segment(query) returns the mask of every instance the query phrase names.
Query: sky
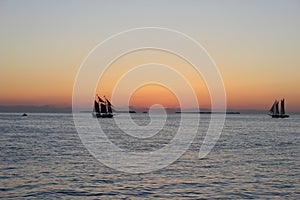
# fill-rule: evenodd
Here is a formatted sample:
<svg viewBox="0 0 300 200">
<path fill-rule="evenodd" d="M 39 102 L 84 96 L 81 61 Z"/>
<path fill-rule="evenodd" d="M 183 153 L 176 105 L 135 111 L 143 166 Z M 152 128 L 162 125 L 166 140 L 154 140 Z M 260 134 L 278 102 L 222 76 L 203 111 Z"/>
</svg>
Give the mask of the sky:
<svg viewBox="0 0 300 200">
<path fill-rule="evenodd" d="M 161 27 L 175 30 L 190 36 L 204 47 L 217 66 L 223 80 L 226 93 L 228 108 L 238 110 L 249 109 L 268 110 L 275 99 L 286 98 L 287 111 L 300 111 L 300 85 L 298 81 L 300 73 L 300 13 L 300 0 L 251 0 L 203 1 L 199 0 L 175 1 L 168 0 L 152 1 L 139 0 L 125 1 L 120 0 L 104 1 L 75 1 L 67 0 L 63 1 L 29 0 L 25 1 L 9 0 L 0 0 L 0 105 L 42 105 L 71 106 L 73 88 L 76 75 L 82 63 L 92 49 L 109 37 L 122 31 L 140 27 Z M 210 95 L 206 83 L 202 77 L 189 72 L 191 67 L 180 58 L 165 52 L 151 51 L 141 51 L 129 54 L 113 63 L 108 72 L 100 81 L 96 91 L 111 98 L 114 86 L 124 73 L 139 64 L 144 64 L 154 62 L 161 62 L 177 69 L 183 74 L 187 74 L 187 78 L 195 92 L 201 108 L 210 106 Z M 177 96 L 165 86 L 154 84 L 147 84 L 133 91 L 129 101 L 132 106 L 149 106 L 156 103 L 162 104 L 166 107 L 179 107 Z M 111 100 L 115 105 L 124 106 L 127 101 L 121 97 L 127 92 L 126 87 L 130 82 L 130 78 L 120 86 L 120 98 Z M 148 69 L 149 73 L 140 73 L 137 77 L 144 78 L 154 76 L 174 80 L 172 73 L 158 71 L 154 75 Z M 157 69 L 159 65 L 147 66 Z M 109 80 L 110 84 L 104 85 L 105 80 Z M 87 107 L 91 102 L 83 102 Z M 112 49 L 119 47 L 115 45 Z M 134 75 L 131 80 L 135 80 Z M 124 68 L 120 66 L 129 66 Z"/>
</svg>

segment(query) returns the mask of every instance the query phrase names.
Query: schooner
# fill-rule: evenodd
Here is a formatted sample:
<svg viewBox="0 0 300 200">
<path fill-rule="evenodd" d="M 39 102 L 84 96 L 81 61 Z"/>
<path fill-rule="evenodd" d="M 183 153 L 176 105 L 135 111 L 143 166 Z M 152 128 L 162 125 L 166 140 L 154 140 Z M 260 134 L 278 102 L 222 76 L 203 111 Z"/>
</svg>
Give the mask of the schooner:
<svg viewBox="0 0 300 200">
<path fill-rule="evenodd" d="M 280 102 L 281 108 L 279 112 L 279 101 L 275 100 L 275 101 L 272 106 L 270 110 L 268 111 L 270 112 L 269 115 L 273 117 L 271 118 L 287 118 L 290 116 L 286 114 L 285 111 L 285 103 L 284 105 L 285 100 L 283 98 Z"/>
<path fill-rule="evenodd" d="M 94 108 L 92 113 L 93 117 L 98 118 L 113 118 L 112 109 L 112 105 L 110 101 L 104 96 L 105 100 L 104 100 L 97 95 L 96 101 L 95 99 L 94 102 Z"/>
</svg>

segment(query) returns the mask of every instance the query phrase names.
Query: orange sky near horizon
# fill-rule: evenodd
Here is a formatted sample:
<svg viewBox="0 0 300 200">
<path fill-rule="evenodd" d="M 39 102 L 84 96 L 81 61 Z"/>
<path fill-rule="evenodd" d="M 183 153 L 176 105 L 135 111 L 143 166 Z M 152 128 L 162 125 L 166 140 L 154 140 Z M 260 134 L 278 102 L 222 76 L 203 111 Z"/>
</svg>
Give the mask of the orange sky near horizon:
<svg viewBox="0 0 300 200">
<path fill-rule="evenodd" d="M 227 104 L 229 109 L 252 109 L 267 110 L 275 99 L 286 98 L 287 111 L 300 111 L 299 106 L 300 99 L 299 86 L 297 79 L 298 69 L 291 74 L 283 69 L 274 68 L 274 72 L 271 77 L 268 77 L 268 70 L 263 70 L 255 72 L 256 69 L 249 69 L 237 70 L 232 67 L 228 67 L 225 62 L 224 66 L 218 57 L 214 56 L 216 62 L 219 67 L 224 83 L 227 97 Z M 49 67 L 37 68 L 33 71 L 25 71 L 21 74 L 16 72 L 18 69 L 16 66 L 15 70 L 9 69 L 7 73 L 1 75 L 1 84 L 0 105 L 44 105 L 67 106 L 71 106 L 73 85 L 76 74 L 76 67 L 70 68 L 71 70 L 62 72 L 53 70 L 49 70 L 52 64 L 48 62 Z M 100 82 L 97 91 L 109 97 L 111 96 L 111 92 L 115 83 L 118 79 L 126 70 L 143 63 L 153 62 L 164 63 L 172 67 L 182 68 L 181 72 L 187 76 L 197 94 L 200 108 L 208 108 L 210 105 L 210 96 L 204 81 L 193 73 L 191 73 L 190 68 L 183 60 L 173 55 L 167 53 L 154 51 L 149 53 L 142 52 L 127 56 L 115 63 L 110 68 L 115 70 L 113 73 L 107 72 L 111 75 L 100 80 L 106 83 L 114 83 L 110 85 L 104 84 Z M 143 104 L 141 100 L 142 96 L 140 93 L 138 102 L 131 101 L 131 105 L 142 106 Z M 143 91 L 146 100 L 150 96 Z M 290 77 L 285 79 L 279 76 Z M 177 104 L 173 101 L 170 105 Z M 88 101 L 86 107 L 91 103 Z M 143 53 L 144 57 L 140 58 Z M 37 63 L 37 65 L 45 63 Z M 122 66 L 122 71 L 119 66 Z"/>
<path fill-rule="evenodd" d="M 133 106 L 145 107 L 145 105 L 149 105 L 149 98 L 153 94 L 151 102 L 154 102 L 157 98 L 157 103 L 159 102 L 170 107 L 177 105 L 180 97 L 188 96 L 187 91 L 190 88 L 186 88 L 185 83 L 191 84 L 191 89 L 194 91 L 199 103 L 199 107 L 210 107 L 210 95 L 205 83 L 200 74 L 187 62 L 178 56 L 169 52 L 158 50 L 146 49 L 144 50 L 135 51 L 121 57 L 116 60 L 108 67 L 103 75 L 100 79 L 96 90 L 99 95 L 105 95 L 111 98 L 113 90 L 119 87 L 119 91 L 127 93 L 129 92 L 133 93 L 137 97 L 132 97 L 129 105 L 127 100 L 123 98 L 117 99 L 111 99 L 114 105 L 120 107 L 127 106 Z M 163 90 L 155 84 L 149 84 L 148 80 L 160 83 L 163 81 L 170 86 L 164 86 L 169 90 Z M 174 100 L 174 95 L 170 93 L 172 87 L 176 87 L 178 93 Z M 136 91 L 128 91 L 128 89 L 132 84 L 140 89 Z M 137 82 L 142 81 L 146 79 L 145 85 L 142 90 Z M 125 79 L 122 83 L 122 78 Z M 120 94 L 120 96 L 126 96 L 121 94 Z"/>
<path fill-rule="evenodd" d="M 277 99 L 286 98 L 287 108 L 289 110 L 298 110 L 298 104 L 300 97 L 299 91 L 295 92 L 299 86 L 296 81 L 296 76 L 287 80 L 275 77 L 279 75 L 274 74 L 275 79 L 265 78 L 262 76 L 268 72 L 260 71 L 255 72 L 252 70 L 225 70 L 231 67 L 221 65 L 219 67 L 227 97 L 227 103 L 228 109 L 252 109 L 267 110 L 276 98 Z M 134 52 L 120 58 L 109 66 L 109 67 L 100 81 L 97 90 L 101 94 L 111 97 L 111 93 L 115 85 L 122 75 L 134 67 L 145 63 L 149 63 L 153 62 L 167 65 L 175 69 L 189 81 L 197 96 L 200 108 L 210 108 L 210 93 L 201 75 L 196 72 L 191 65 L 179 57 L 168 52 L 153 50 L 144 50 L 142 51 Z M 144 95 L 140 94 L 138 102 L 131 101 L 131 104 L 143 107 L 143 102 L 139 99 L 144 96 L 145 102 L 149 97 L 144 91 Z M 155 76 L 164 76 L 168 78 L 166 73 L 159 73 L 153 72 Z M 118 106 L 123 106 L 127 103 L 120 103 L 120 101 L 116 101 Z M 165 104 L 175 104 L 177 103 L 166 100 Z M 146 72 L 147 76 L 151 76 L 151 72 Z M 148 87 L 148 92 L 151 93 L 151 87 Z M 281 75 L 288 72 L 280 71 Z M 174 78 L 170 80 L 177 82 Z M 214 61 L 218 64 L 218 60 Z M 285 85 L 289 85 L 288 89 Z M 274 71 L 278 70 L 276 67 Z"/>
<path fill-rule="evenodd" d="M 74 81 L 81 64 L 91 50 L 98 44 L 112 35 L 132 28 L 148 26 L 165 27 L 183 32 L 202 44 L 218 67 L 223 80 L 227 98 L 227 106 L 229 110 L 240 110 L 247 109 L 268 110 L 275 99 L 286 98 L 286 112 L 300 112 L 300 86 L 299 82 L 300 66 L 300 42 L 299 38 L 300 28 L 299 1 L 273 1 L 269 4 L 262 1 L 234 1 L 230 2 L 196 1 L 191 4 L 183 2 L 154 2 L 150 6 L 146 6 L 141 2 L 106 3 L 104 7 L 101 1 L 89 4 L 82 2 L 72 2 L 72 8 L 66 1 L 59 4 L 32 1 L 26 2 L 2 1 L 0 8 L 0 105 L 52 105 L 60 107 L 71 106 Z M 96 92 L 111 98 L 113 89 L 125 73 L 142 64 L 149 64 L 145 68 L 133 71 L 128 76 L 132 78 L 122 79 L 119 92 L 121 96 L 127 94 L 126 88 L 140 79 L 153 78 L 168 80 L 171 85 L 175 85 L 180 80 L 173 71 L 169 73 L 167 68 L 158 66 L 161 64 L 172 67 L 180 73 L 191 85 L 196 94 L 200 108 L 209 108 L 211 102 L 208 88 L 203 78 L 193 70 L 191 66 L 179 57 L 163 51 L 145 50 L 128 54 L 115 61 L 101 78 Z M 146 85 L 132 93 L 129 105 L 140 106 L 149 105 L 155 103 L 154 99 L 166 106 L 177 106 L 179 100 L 174 97 L 170 91 L 156 85 Z M 126 99 L 111 99 L 116 106 L 124 106 L 128 103 Z M 187 91 L 182 84 L 178 84 L 177 88 L 181 96 L 185 96 Z M 83 107 L 90 107 L 93 102 L 84 102 Z"/>
<path fill-rule="evenodd" d="M 175 95 L 167 88 L 160 85 L 149 84 L 141 87 L 134 92 L 131 97 L 129 103 L 129 105 L 134 107 L 149 108 L 154 105 L 157 104 L 162 105 L 162 107 L 167 108 L 180 108 L 180 105 Z"/>
<path fill-rule="evenodd" d="M 252 109 L 267 110 L 275 99 L 286 98 L 287 110 L 296 111 L 300 110 L 298 105 L 300 101 L 299 86 L 296 81 L 296 72 L 287 80 L 280 78 L 280 74 L 289 73 L 276 69 L 279 73 L 273 75 L 274 79 L 255 76 L 256 73 L 248 69 L 233 71 L 227 69 L 232 68 L 224 65 L 218 65 L 219 62 L 218 57 L 214 57 L 223 79 L 226 92 L 228 109 Z M 13 70 L 1 77 L 1 92 L 0 97 L 1 101 L 0 105 L 44 105 L 71 106 L 73 84 L 76 74 L 76 67 L 69 71 L 60 73 L 55 71 L 51 72 L 45 68 L 45 70 L 38 68 L 34 71 L 26 71 L 22 74 L 13 74 Z M 148 50 L 133 53 L 125 56 L 112 64 L 106 74 L 102 78 L 99 83 L 98 93 L 111 97 L 111 93 L 116 83 L 123 74 L 131 68 L 144 63 L 154 62 L 163 63 L 180 71 L 183 75 L 187 76 L 195 91 L 198 99 L 200 108 L 210 108 L 210 99 L 209 92 L 202 78 L 193 72 L 192 67 L 182 59 L 166 52 Z M 131 105 L 140 106 L 149 105 L 148 101 L 149 95 L 153 94 L 154 89 L 149 86 L 135 93 L 130 102 Z M 160 91 L 165 99 L 160 99 L 159 102 L 169 107 L 176 104 L 176 100 L 166 91 Z M 120 102 L 116 105 L 124 106 L 125 103 Z M 91 102 L 86 102 L 85 106 L 89 106 Z M 249 71 L 251 76 L 247 76 L 247 71 Z M 266 71 L 259 72 L 265 75 Z M 146 102 L 141 102 L 143 97 Z M 56 79 L 54 83 L 52 79 Z M 169 95 L 169 99 L 165 98 Z"/>
</svg>

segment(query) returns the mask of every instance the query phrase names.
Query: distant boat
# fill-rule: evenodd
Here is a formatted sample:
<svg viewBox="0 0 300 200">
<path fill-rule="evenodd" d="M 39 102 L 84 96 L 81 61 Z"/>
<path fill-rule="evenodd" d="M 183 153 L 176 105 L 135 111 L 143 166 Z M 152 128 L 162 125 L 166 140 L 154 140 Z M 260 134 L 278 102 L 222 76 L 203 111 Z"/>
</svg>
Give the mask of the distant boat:
<svg viewBox="0 0 300 200">
<path fill-rule="evenodd" d="M 28 115 L 26 114 L 25 112 L 22 116 L 24 117 Z"/>
<path fill-rule="evenodd" d="M 104 97 L 105 99 L 106 100 L 101 99 L 97 94 L 97 98 L 98 99 L 94 100 L 94 108 L 92 114 L 93 117 L 98 118 L 113 118 L 112 109 L 112 105 L 110 101 Z"/>
<path fill-rule="evenodd" d="M 281 106 L 280 112 L 279 109 L 279 101 L 275 100 L 275 101 L 272 106 L 270 110 L 268 111 L 270 112 L 269 115 L 273 117 L 271 118 L 287 118 L 290 116 L 286 114 L 285 111 L 285 103 L 284 105 L 285 100 L 283 98 L 280 102 Z"/>
</svg>

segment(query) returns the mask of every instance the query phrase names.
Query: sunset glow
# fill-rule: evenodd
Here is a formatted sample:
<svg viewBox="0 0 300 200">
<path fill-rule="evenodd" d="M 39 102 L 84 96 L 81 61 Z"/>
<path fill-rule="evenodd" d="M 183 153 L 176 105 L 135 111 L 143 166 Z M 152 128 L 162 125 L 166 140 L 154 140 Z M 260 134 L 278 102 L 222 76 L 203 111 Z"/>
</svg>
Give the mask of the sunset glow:
<svg viewBox="0 0 300 200">
<path fill-rule="evenodd" d="M 1 31 L 0 64 L 1 68 L 0 81 L 0 105 L 40 105 L 71 106 L 74 81 L 81 64 L 92 49 L 98 44 L 114 34 L 135 27 L 140 27 L 154 25 L 158 27 L 167 27 L 183 32 L 202 44 L 218 67 L 223 80 L 226 92 L 228 109 L 241 110 L 245 109 L 268 110 L 274 100 L 285 98 L 288 111 L 300 111 L 300 85 L 298 81 L 300 72 L 299 43 L 300 28 L 299 23 L 299 2 L 295 1 L 283 2 L 275 2 L 272 9 L 262 3 L 236 2 L 232 6 L 228 6 L 229 2 L 218 2 L 223 5 L 206 2 L 206 6 L 201 6 L 196 2 L 192 5 L 176 2 L 171 9 L 163 12 L 155 12 L 149 7 L 142 7 L 128 6 L 123 10 L 124 2 L 119 4 L 109 3 L 105 5 L 122 11 L 114 14 L 108 13 L 101 4 L 97 7 L 75 2 L 72 9 L 63 9 L 66 5 L 62 4 L 60 8 L 50 3 L 28 4 L 24 2 L 13 4 L 8 1 L 2 1 L 0 5 L 0 21 Z M 175 69 L 191 85 L 198 99 L 200 108 L 209 108 L 211 101 L 209 92 L 204 77 L 196 73 L 192 66 L 182 58 L 169 52 L 148 49 L 129 53 L 115 60 L 99 80 L 95 93 L 112 98 L 112 94 L 115 87 L 120 87 L 119 95 L 128 93 L 127 87 L 139 78 L 144 79 L 154 77 L 169 80 L 170 84 L 174 84 L 178 81 L 172 73 L 167 72 L 167 68 L 151 72 L 151 68 L 158 69 L 160 64 Z M 168 89 L 155 85 L 147 85 L 135 91 L 130 99 L 130 105 L 148 107 L 156 103 L 162 104 L 167 107 L 179 107 L 178 101 Z M 141 65 L 145 65 L 145 73 L 138 76 L 133 72 L 131 81 L 124 79 L 121 86 L 117 84 L 127 72 Z M 116 106 L 125 106 L 129 103 L 126 99 L 111 99 Z M 184 97 L 186 91 L 179 83 L 177 86 Z M 90 107 L 92 102 L 83 102 L 82 107 Z M 179 19 L 175 18 L 184 9 L 185 16 L 180 15 Z M 165 1 L 159 10 L 168 5 Z M 110 47 L 112 51 L 118 47 Z M 80 17 L 76 14 L 80 12 Z"/>
<path fill-rule="evenodd" d="M 150 85 L 144 86 L 135 91 L 131 97 L 130 102 L 130 106 L 146 108 L 150 108 L 151 106 L 155 104 L 159 104 L 166 108 L 179 108 L 180 106 L 178 101 L 175 95 L 170 91 L 166 88 L 159 85 L 152 85 L 154 84 Z"/>
</svg>

